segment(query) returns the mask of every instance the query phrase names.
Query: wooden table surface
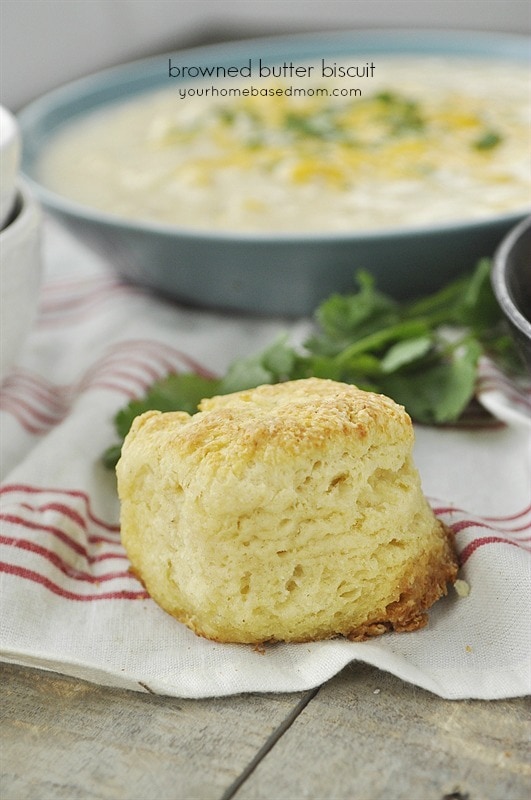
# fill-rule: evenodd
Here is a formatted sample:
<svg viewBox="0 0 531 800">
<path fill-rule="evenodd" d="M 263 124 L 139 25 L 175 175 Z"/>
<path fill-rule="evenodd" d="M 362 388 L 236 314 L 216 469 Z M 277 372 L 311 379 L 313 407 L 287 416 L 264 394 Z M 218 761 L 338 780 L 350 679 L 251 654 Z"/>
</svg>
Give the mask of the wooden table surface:
<svg viewBox="0 0 531 800">
<path fill-rule="evenodd" d="M 118 798 L 122 800 L 300 800 L 527 800 L 531 795 L 531 765 L 529 755 L 531 720 L 529 701 L 523 698 L 500 701 L 446 701 L 367 665 L 355 663 L 317 690 L 290 694 L 252 694 L 205 700 L 178 699 L 106 688 L 52 673 L 5 664 L 0 665 L 3 689 L 0 798 L 4 800 L 92 800 L 96 798 Z"/>
</svg>

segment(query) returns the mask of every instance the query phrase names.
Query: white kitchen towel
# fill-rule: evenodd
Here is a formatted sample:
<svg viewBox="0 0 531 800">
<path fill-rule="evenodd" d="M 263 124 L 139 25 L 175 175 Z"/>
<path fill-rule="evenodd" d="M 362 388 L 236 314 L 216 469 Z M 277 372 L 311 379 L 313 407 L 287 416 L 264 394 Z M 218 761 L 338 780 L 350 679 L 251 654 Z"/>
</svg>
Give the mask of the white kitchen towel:
<svg viewBox="0 0 531 800">
<path fill-rule="evenodd" d="M 200 369 L 222 374 L 233 359 L 261 350 L 281 331 L 289 331 L 294 342 L 305 337 L 309 321 L 268 320 L 188 309 L 119 281 L 106 264 L 48 221 L 46 229 L 46 272 L 38 322 L 14 371 L 0 388 L 2 465 L 0 552 L 0 657 L 6 661 L 54 670 L 104 684 L 176 696 L 203 697 L 245 692 L 289 692 L 318 686 L 353 661 L 365 661 L 446 698 L 499 698 L 526 695 L 531 689 L 530 583 L 531 573 L 531 422 L 529 392 L 508 382 L 486 361 L 481 367 L 479 400 L 495 415 L 488 423 L 481 413 L 452 428 L 416 427 L 415 457 L 425 491 L 439 517 L 453 529 L 461 559 L 460 584 L 431 609 L 429 626 L 417 632 L 387 635 L 361 644 L 339 639 L 320 643 L 267 645 L 260 651 L 244 645 L 222 645 L 199 638 L 156 606 L 130 572 L 119 538 L 119 510 L 114 474 L 103 467 L 100 455 L 114 440 L 112 415 L 132 397 L 141 395 L 153 380 L 171 370 Z"/>
</svg>

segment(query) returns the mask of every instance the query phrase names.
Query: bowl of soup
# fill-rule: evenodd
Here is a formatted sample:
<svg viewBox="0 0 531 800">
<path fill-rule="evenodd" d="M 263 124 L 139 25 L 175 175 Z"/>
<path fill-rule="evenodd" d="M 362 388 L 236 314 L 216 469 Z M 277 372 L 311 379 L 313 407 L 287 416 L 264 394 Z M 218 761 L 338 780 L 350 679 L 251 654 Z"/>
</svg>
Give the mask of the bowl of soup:
<svg viewBox="0 0 531 800">
<path fill-rule="evenodd" d="M 19 116 L 24 141 L 23 170 L 46 208 L 104 255 L 121 276 L 188 304 L 263 314 L 306 315 L 328 294 L 354 290 L 357 270 L 371 271 L 380 288 L 401 299 L 434 290 L 493 253 L 506 232 L 530 211 L 531 173 L 529 158 L 529 40 L 520 36 L 427 31 L 364 31 L 279 37 L 203 47 L 158 56 L 100 72 L 49 93 L 28 106 Z"/>
</svg>

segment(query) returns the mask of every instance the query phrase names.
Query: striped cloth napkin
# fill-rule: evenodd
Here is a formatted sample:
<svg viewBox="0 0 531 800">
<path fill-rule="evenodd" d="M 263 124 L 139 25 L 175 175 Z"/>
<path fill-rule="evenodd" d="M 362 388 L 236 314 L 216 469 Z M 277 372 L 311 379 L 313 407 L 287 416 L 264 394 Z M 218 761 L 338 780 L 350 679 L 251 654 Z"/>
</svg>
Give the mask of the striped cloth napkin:
<svg viewBox="0 0 531 800">
<path fill-rule="evenodd" d="M 289 330 L 294 342 L 306 338 L 309 321 L 264 320 L 187 309 L 119 281 L 104 262 L 47 219 L 45 233 L 45 275 L 38 322 L 16 366 L 0 388 L 2 459 L 0 561 L 0 647 L 2 660 L 53 670 L 106 685 L 177 696 L 202 697 L 254 691 L 279 692 L 303 690 L 320 685 L 352 661 L 365 661 L 445 698 L 503 698 L 528 694 L 531 684 L 529 611 L 531 566 L 531 405 L 529 393 L 511 384 L 487 362 L 480 365 L 479 400 L 493 416 L 472 415 L 460 427 L 441 429 L 417 427 L 415 456 L 425 491 L 438 515 L 454 532 L 461 560 L 460 583 L 433 607 L 427 628 L 413 633 L 387 635 L 361 644 L 342 640 L 306 644 L 265 646 L 264 653 L 243 645 L 223 645 L 200 639 L 157 607 L 129 571 L 119 534 L 119 510 L 114 475 L 103 467 L 100 454 L 114 441 L 112 415 L 131 398 L 141 395 L 154 380 L 170 371 L 195 369 L 222 374 L 233 359 L 260 350 L 282 331 Z"/>
</svg>

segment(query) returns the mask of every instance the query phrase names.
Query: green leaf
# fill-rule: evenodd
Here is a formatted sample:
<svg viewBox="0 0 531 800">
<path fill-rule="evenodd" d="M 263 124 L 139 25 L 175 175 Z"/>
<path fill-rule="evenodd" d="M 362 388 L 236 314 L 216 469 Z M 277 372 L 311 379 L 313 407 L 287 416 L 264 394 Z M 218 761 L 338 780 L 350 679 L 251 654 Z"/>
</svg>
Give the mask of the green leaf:
<svg viewBox="0 0 531 800">
<path fill-rule="evenodd" d="M 295 353 L 292 347 L 288 344 L 286 335 L 282 335 L 274 341 L 272 345 L 263 352 L 262 357 L 262 362 L 277 380 L 289 377 L 294 365 L 296 357 Z"/>
<path fill-rule="evenodd" d="M 185 373 L 177 374 L 173 373 L 154 383 L 144 397 L 138 400 L 133 400 L 126 406 L 117 412 L 114 418 L 114 424 L 117 435 L 123 441 L 128 432 L 135 417 L 149 410 L 159 410 L 163 412 L 179 410 L 194 414 L 200 401 L 204 398 L 215 395 L 220 388 L 219 380 L 202 377 L 194 373 Z M 121 443 L 110 446 L 104 453 L 104 462 L 106 466 L 111 467 L 115 466 L 120 456 L 121 448 Z"/>
<path fill-rule="evenodd" d="M 103 454 L 102 458 L 104 466 L 109 469 L 115 468 L 120 458 L 122 445 L 120 444 L 114 444 L 106 449 Z"/>
<path fill-rule="evenodd" d="M 428 328 L 423 319 L 404 321 L 392 326 L 383 328 L 365 337 L 354 342 L 336 356 L 336 361 L 343 366 L 350 364 L 353 358 L 364 352 L 377 352 L 389 344 L 405 339 L 422 336 L 428 332 Z"/>
<path fill-rule="evenodd" d="M 226 394 L 252 388 L 259 385 L 275 383 L 274 376 L 272 372 L 264 366 L 261 362 L 251 359 L 237 361 L 230 367 L 227 374 L 222 380 L 222 393 Z"/>
<path fill-rule="evenodd" d="M 426 369 L 418 371 L 414 375 L 394 373 L 382 381 L 383 391 L 405 407 L 415 421 L 431 424 L 442 424 L 456 421 L 468 405 L 474 394 L 477 363 L 481 350 L 480 345 L 473 339 L 456 348 L 449 359 L 438 363 Z"/>
<path fill-rule="evenodd" d="M 420 337 L 410 338 L 399 341 L 390 347 L 381 361 L 381 370 L 385 373 L 389 373 L 394 372 L 404 366 L 409 365 L 419 360 L 431 350 L 433 343 L 432 336 L 425 335 Z"/>
<path fill-rule="evenodd" d="M 296 358 L 295 351 L 287 343 L 287 335 L 281 335 L 270 346 L 260 353 L 233 362 L 224 378 L 221 379 L 220 389 L 222 394 L 253 388 L 262 384 L 276 383 L 289 378 L 294 366 Z"/>
<path fill-rule="evenodd" d="M 464 326 L 471 326 L 479 333 L 500 323 L 502 319 L 502 314 L 493 291 L 490 278 L 491 270 L 491 263 L 489 259 L 480 260 L 463 293 L 459 311 L 458 319 Z"/>
<path fill-rule="evenodd" d="M 467 288 L 470 280 L 470 275 L 456 279 L 432 294 L 405 305 L 403 311 L 403 318 L 407 319 L 414 318 L 423 318 L 427 324 L 433 327 L 443 324 L 453 324 L 456 320 L 456 310 L 461 306 L 463 295 Z"/>
<path fill-rule="evenodd" d="M 203 397 L 211 396 L 217 392 L 220 386 L 219 380 L 215 379 L 205 378 L 194 373 L 186 373 L 172 374 L 154 383 L 144 398 L 132 401 L 115 416 L 115 423 L 118 434 L 122 437 L 126 435 L 134 418 L 138 415 L 148 410 L 155 410 L 166 411 L 181 410 L 191 414 L 196 413 L 198 404 Z"/>
<path fill-rule="evenodd" d="M 397 303 L 389 297 L 375 290 L 373 276 L 361 270 L 356 276 L 360 289 L 357 293 L 349 295 L 334 294 L 317 308 L 315 318 L 322 331 L 321 337 L 314 337 L 305 345 L 313 352 L 326 352 L 335 349 L 356 338 L 362 337 L 393 323 L 399 319 Z"/>
</svg>

